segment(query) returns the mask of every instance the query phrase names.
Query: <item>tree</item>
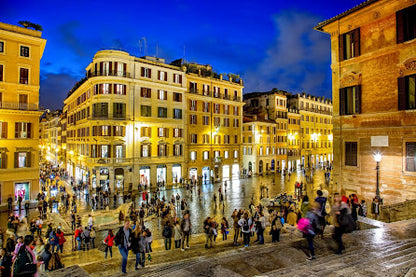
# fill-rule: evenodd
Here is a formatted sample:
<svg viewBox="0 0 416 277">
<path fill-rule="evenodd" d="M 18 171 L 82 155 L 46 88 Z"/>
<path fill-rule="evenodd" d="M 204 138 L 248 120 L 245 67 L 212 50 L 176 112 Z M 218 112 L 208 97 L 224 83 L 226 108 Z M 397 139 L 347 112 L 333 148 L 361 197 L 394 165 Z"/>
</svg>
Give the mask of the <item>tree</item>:
<svg viewBox="0 0 416 277">
<path fill-rule="evenodd" d="M 34 23 L 33 23 L 29 21 L 19 21 L 18 24 L 19 24 L 26 28 L 32 28 L 37 31 L 43 31 L 43 29 L 41 25 Z"/>
</svg>

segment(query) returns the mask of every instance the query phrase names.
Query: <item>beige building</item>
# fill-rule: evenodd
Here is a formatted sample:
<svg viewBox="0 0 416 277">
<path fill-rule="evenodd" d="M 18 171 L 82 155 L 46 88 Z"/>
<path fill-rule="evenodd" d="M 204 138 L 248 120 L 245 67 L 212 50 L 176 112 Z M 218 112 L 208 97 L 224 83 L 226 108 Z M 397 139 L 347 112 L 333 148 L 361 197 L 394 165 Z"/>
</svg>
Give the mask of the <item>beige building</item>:
<svg viewBox="0 0 416 277">
<path fill-rule="evenodd" d="M 41 32 L 12 25 L 0 23 L 0 160 L 0 203 L 5 204 L 10 194 L 16 201 L 19 194 L 24 200 L 35 199 L 39 189 L 39 118 L 42 113 L 39 109 L 39 89 L 40 61 L 47 41 L 41 37 Z"/>
<path fill-rule="evenodd" d="M 50 162 L 55 165 L 59 165 L 63 161 L 61 155 L 60 157 L 61 151 L 61 129 L 60 120 L 62 112 L 60 111 L 52 111 L 47 110 L 40 118 L 39 129 L 39 145 L 41 153 L 41 158 Z"/>
<path fill-rule="evenodd" d="M 415 88 L 416 72 L 416 23 L 415 18 L 416 6 L 414 1 L 369 0 L 337 16 L 318 24 L 314 29 L 330 34 L 331 38 L 332 76 L 333 84 L 332 88 L 334 107 L 334 182 L 338 183 L 335 189 L 344 190 L 347 194 L 355 192 L 362 198 L 370 200 L 378 195 L 387 203 L 394 203 L 416 198 L 416 113 Z"/>
</svg>

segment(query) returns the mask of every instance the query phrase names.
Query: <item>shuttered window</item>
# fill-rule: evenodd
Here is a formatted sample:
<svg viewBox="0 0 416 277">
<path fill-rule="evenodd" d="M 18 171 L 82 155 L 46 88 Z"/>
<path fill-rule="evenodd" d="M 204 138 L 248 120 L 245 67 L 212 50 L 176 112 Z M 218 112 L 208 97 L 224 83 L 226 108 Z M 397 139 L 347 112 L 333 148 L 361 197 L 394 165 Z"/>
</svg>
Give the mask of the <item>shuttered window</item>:
<svg viewBox="0 0 416 277">
<path fill-rule="evenodd" d="M 339 61 L 341 61 L 360 56 L 360 30 L 358 27 L 357 29 L 339 36 Z"/>
<path fill-rule="evenodd" d="M 345 142 L 345 165 L 350 166 L 357 166 L 357 159 L 358 153 L 357 142 Z"/>
<path fill-rule="evenodd" d="M 415 38 L 416 38 L 416 5 L 407 8 L 399 11 L 396 14 L 396 19 L 397 39 L 397 43 L 400 43 L 411 40 Z"/>
<path fill-rule="evenodd" d="M 340 89 L 339 99 L 340 111 L 340 115 L 347 115 L 360 114 L 361 112 L 361 87 L 359 84 L 358 86 L 354 86 Z"/>
<path fill-rule="evenodd" d="M 8 122 L 0 122 L 0 138 L 7 138 L 8 130 Z"/>
<path fill-rule="evenodd" d="M 20 76 L 19 83 L 22 84 L 28 84 L 29 69 L 25 68 L 20 68 Z"/>
<path fill-rule="evenodd" d="M 398 79 L 398 110 L 401 110 L 416 109 L 416 75 L 411 75 L 409 76 L 403 77 Z"/>
<path fill-rule="evenodd" d="M 3 81 L 3 66 L 4 65 L 0 64 L 0 81 Z"/>
<path fill-rule="evenodd" d="M 416 172 L 416 142 L 406 142 L 406 171 L 415 172 Z"/>
</svg>

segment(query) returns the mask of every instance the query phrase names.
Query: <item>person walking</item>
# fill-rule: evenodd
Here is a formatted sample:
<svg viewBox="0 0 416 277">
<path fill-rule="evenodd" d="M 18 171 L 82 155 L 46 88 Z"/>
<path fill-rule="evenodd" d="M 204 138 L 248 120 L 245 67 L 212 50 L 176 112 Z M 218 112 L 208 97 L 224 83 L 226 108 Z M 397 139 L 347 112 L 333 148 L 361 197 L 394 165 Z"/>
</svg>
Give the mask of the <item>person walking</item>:
<svg viewBox="0 0 416 277">
<path fill-rule="evenodd" d="M 308 262 L 309 261 L 316 259 L 315 254 L 313 241 L 315 236 L 321 232 L 321 227 L 319 218 L 321 217 L 320 209 L 321 207 L 320 203 L 316 202 L 312 203 L 310 208 L 306 215 L 306 217 L 309 221 L 309 228 L 303 234 L 303 235 L 306 239 L 308 243 L 308 248 L 310 252 L 309 256 L 307 258 Z"/>
<path fill-rule="evenodd" d="M 164 236 L 165 244 L 165 250 L 170 250 L 171 248 L 171 240 L 173 232 L 172 229 L 170 222 L 167 220 L 165 223 L 162 234 L 163 238 Z"/>
<path fill-rule="evenodd" d="M 92 249 L 95 248 L 95 244 L 96 232 L 95 227 L 92 227 L 90 230 L 91 246 Z"/>
<path fill-rule="evenodd" d="M 13 200 L 11 195 L 10 194 L 7 200 L 8 206 L 8 213 L 11 213 L 13 209 Z"/>
<path fill-rule="evenodd" d="M 134 231 L 132 235 L 131 244 L 131 248 L 134 254 L 136 255 L 135 270 L 136 270 L 140 269 L 138 267 L 139 263 L 143 268 L 145 265 L 145 254 L 147 250 L 146 237 L 146 231 L 142 230 L 141 226 L 137 226 Z"/>
<path fill-rule="evenodd" d="M 259 217 L 256 221 L 256 229 L 257 235 L 259 242 L 259 244 L 264 244 L 264 237 L 265 223 L 265 219 L 264 215 L 262 211 L 259 212 Z"/>
<path fill-rule="evenodd" d="M 85 250 L 89 250 L 90 246 L 90 241 L 91 237 L 90 236 L 90 229 L 86 226 L 84 229 L 84 230 L 81 234 L 83 244 L 83 248 L 84 252 Z"/>
<path fill-rule="evenodd" d="M 25 206 L 25 215 L 28 219 L 30 205 L 30 201 L 28 200 L 26 200 L 25 203 L 24 208 Z"/>
<path fill-rule="evenodd" d="M 109 228 L 107 236 L 104 240 L 105 245 L 106 243 L 105 254 L 105 259 L 107 259 L 107 253 L 110 252 L 110 258 L 112 258 L 112 249 L 114 241 L 114 237 L 115 238 L 112 230 L 110 229 Z"/>
<path fill-rule="evenodd" d="M 55 246 L 57 251 L 59 250 L 59 240 L 56 233 L 56 229 L 54 228 L 49 234 L 49 239 L 48 241 L 50 245 L 51 243 L 52 249 L 52 253 L 56 252 L 55 251 Z"/>
<path fill-rule="evenodd" d="M 130 228 L 130 222 L 127 218 L 124 222 L 124 225 L 120 228 L 116 234 L 115 238 L 115 242 L 119 249 L 119 251 L 122 257 L 122 263 L 121 267 L 122 273 L 127 273 L 126 269 L 128 258 L 128 252 L 131 246 L 131 243 L 132 231 Z"/>
<path fill-rule="evenodd" d="M 64 244 L 66 241 L 65 236 L 64 238 L 64 233 L 61 229 L 59 226 L 56 232 L 56 235 L 58 239 L 58 247 L 56 252 L 60 251 L 62 255 L 63 251 L 63 248 Z"/>
<path fill-rule="evenodd" d="M 335 192 L 334 197 L 334 203 L 331 210 L 332 213 L 333 223 L 335 227 L 334 232 L 334 238 L 338 246 L 338 248 L 336 252 L 335 253 L 340 255 L 345 248 L 343 244 L 342 237 L 342 236 L 344 232 L 338 221 L 338 217 L 342 215 L 343 214 L 351 214 L 351 211 L 347 203 L 343 202 L 340 194 Z"/>
</svg>

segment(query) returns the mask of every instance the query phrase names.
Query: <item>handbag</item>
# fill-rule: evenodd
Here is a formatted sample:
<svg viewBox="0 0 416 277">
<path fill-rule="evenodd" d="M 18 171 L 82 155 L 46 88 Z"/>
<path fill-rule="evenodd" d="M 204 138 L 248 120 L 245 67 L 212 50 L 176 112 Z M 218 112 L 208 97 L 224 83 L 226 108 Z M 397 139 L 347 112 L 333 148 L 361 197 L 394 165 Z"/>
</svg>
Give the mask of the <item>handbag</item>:
<svg viewBox="0 0 416 277">
<path fill-rule="evenodd" d="M 341 228 L 343 228 L 343 232 L 346 233 L 350 233 L 356 229 L 356 224 L 354 220 L 351 215 L 352 214 L 348 214 L 344 213 L 346 214 L 342 214 L 337 217 L 338 222 Z"/>
</svg>

